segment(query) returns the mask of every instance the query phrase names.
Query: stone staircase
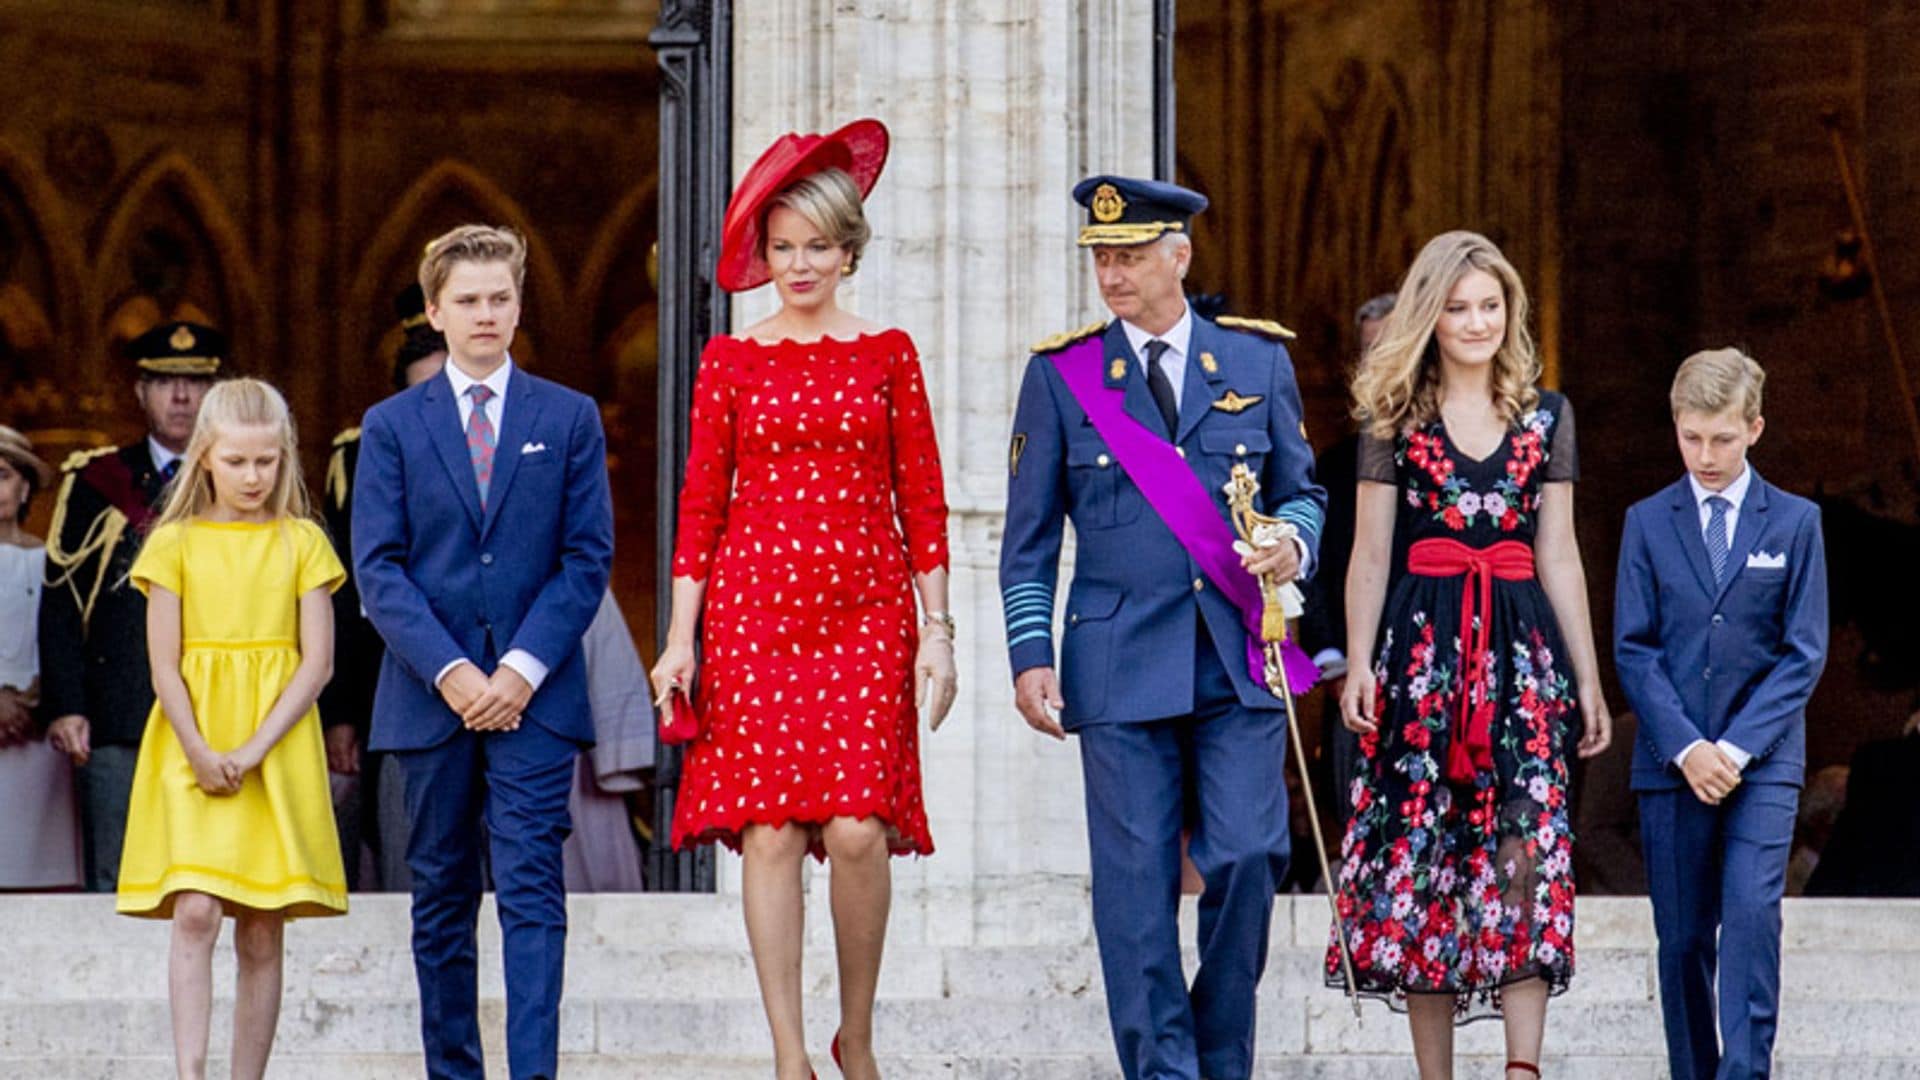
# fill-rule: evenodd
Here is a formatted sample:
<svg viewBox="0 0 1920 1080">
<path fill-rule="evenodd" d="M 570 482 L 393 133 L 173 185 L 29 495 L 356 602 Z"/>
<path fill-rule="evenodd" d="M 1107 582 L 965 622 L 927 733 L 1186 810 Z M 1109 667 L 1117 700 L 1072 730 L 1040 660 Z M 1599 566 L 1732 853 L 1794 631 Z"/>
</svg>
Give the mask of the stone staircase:
<svg viewBox="0 0 1920 1080">
<path fill-rule="evenodd" d="M 905 887 L 897 896 L 876 1024 L 889 1080 L 1089 1080 L 1114 1077 L 1097 960 L 1090 937 L 1084 881 L 1068 878 L 1007 883 L 960 893 Z M 765 1080 L 771 1054 L 734 896 L 602 896 L 572 899 L 567 994 L 561 1025 L 563 1075 L 570 1080 L 658 1077 L 668 1080 Z M 0 896 L 0 1076 L 69 1080 L 158 1080 L 172 1075 L 165 987 L 166 926 L 114 917 L 109 898 L 73 896 Z M 1793 900 L 1787 906 L 1783 1017 L 1775 1074 L 1787 1080 L 1904 1080 L 1920 1074 L 1920 902 Z M 422 1076 L 405 898 L 356 895 L 351 916 L 290 926 L 285 995 L 272 1075 L 277 1080 L 410 1080 Z M 1553 1080 L 1652 1080 L 1666 1075 L 1653 971 L 1650 914 L 1644 899 L 1588 898 L 1579 906 L 1579 968 L 1572 990 L 1550 1008 L 1545 1072 Z M 1404 1019 L 1371 1002 L 1358 1022 L 1338 993 L 1320 988 L 1319 965 L 1327 923 L 1324 898 L 1282 897 L 1276 909 L 1273 952 L 1262 993 L 1258 1077 L 1348 1080 L 1413 1076 Z M 812 880 L 806 968 L 809 1031 L 822 1077 L 836 1078 L 824 1052 L 837 1015 L 823 873 Z M 504 1076 L 497 924 L 490 904 L 482 916 L 482 1017 L 493 1075 Z M 1500 1076 L 1500 1025 L 1481 1022 L 1458 1034 L 1461 1077 Z M 216 959 L 215 1076 L 224 1076 L 233 961 L 225 944 Z"/>
</svg>

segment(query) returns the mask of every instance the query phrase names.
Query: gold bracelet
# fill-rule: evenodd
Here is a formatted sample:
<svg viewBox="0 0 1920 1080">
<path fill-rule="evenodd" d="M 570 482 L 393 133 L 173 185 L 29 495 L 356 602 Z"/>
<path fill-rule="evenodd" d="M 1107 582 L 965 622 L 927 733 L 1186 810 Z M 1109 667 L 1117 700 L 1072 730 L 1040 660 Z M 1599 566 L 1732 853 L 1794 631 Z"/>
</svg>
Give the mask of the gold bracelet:
<svg viewBox="0 0 1920 1080">
<path fill-rule="evenodd" d="M 937 612 L 929 611 L 923 613 L 920 624 L 924 627 L 931 624 L 937 624 L 945 629 L 949 638 L 957 637 L 956 621 L 950 612 L 941 611 Z"/>
</svg>

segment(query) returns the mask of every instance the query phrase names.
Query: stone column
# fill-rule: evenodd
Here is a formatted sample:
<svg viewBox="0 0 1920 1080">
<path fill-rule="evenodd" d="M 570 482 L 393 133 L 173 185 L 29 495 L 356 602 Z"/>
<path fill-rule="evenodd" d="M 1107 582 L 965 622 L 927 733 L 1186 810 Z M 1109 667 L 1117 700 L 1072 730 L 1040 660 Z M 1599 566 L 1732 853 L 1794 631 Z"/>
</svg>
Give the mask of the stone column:
<svg viewBox="0 0 1920 1080">
<path fill-rule="evenodd" d="M 922 737 L 923 759 L 936 856 L 894 864 L 899 885 L 925 884 L 933 911 L 896 911 L 896 931 L 944 942 L 1011 940 L 1021 928 L 976 925 L 971 897 L 995 895 L 1003 912 L 1008 890 L 1034 889 L 1036 900 L 1079 888 L 1088 864 L 1077 748 L 1030 733 L 1013 709 L 997 585 L 1007 448 L 1014 405 L 1030 342 L 1104 315 L 1084 254 L 1074 246 L 1078 210 L 1068 195 L 1073 182 L 1092 171 L 1152 172 L 1152 0 L 742 0 L 734 10 L 735 177 L 783 131 L 827 131 L 859 116 L 878 116 L 894 136 L 891 160 L 867 206 L 875 237 L 859 272 L 840 293 L 847 307 L 874 321 L 906 328 L 920 348 L 936 413 L 951 509 L 952 603 L 959 622 L 960 698 L 942 730 Z M 737 300 L 733 325 L 743 327 L 771 312 L 777 301 L 768 287 Z M 722 889 L 738 889 L 737 860 L 722 859 Z M 1044 916 L 1085 920 L 1084 905 Z"/>
</svg>

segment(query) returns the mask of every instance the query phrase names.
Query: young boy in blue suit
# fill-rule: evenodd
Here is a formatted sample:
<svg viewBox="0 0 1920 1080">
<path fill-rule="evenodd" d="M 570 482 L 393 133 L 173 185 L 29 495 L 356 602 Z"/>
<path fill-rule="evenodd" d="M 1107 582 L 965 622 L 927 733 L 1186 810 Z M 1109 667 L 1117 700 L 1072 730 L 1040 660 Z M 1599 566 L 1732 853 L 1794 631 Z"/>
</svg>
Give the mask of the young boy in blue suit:
<svg viewBox="0 0 1920 1080">
<path fill-rule="evenodd" d="M 1737 1080 L 1769 1076 L 1779 1002 L 1781 902 L 1805 760 L 1805 707 L 1824 666 L 1828 631 L 1826 573 L 1818 510 L 1812 503 L 1767 484 L 1745 459 L 1762 432 L 1763 370 L 1753 359 L 1732 348 L 1696 353 L 1682 364 L 1671 390 L 1672 414 L 1687 476 L 1628 510 L 1617 578 L 1614 657 L 1623 688 L 1640 718 L 1631 785 L 1639 794 L 1649 889 L 1654 909 L 1663 1015 L 1672 1080 Z"/>
</svg>

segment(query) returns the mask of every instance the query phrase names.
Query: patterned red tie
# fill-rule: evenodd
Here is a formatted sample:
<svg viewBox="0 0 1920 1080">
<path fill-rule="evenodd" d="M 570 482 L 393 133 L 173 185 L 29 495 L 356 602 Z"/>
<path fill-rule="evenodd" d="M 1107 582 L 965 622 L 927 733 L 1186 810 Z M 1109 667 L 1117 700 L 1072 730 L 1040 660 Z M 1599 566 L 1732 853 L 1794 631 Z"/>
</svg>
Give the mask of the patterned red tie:
<svg viewBox="0 0 1920 1080">
<path fill-rule="evenodd" d="M 466 391 L 473 404 L 466 431 L 466 439 L 474 471 L 481 507 L 485 509 L 494 464 L 497 435 L 485 407 L 495 393 L 483 384 L 475 384 Z"/>
</svg>

